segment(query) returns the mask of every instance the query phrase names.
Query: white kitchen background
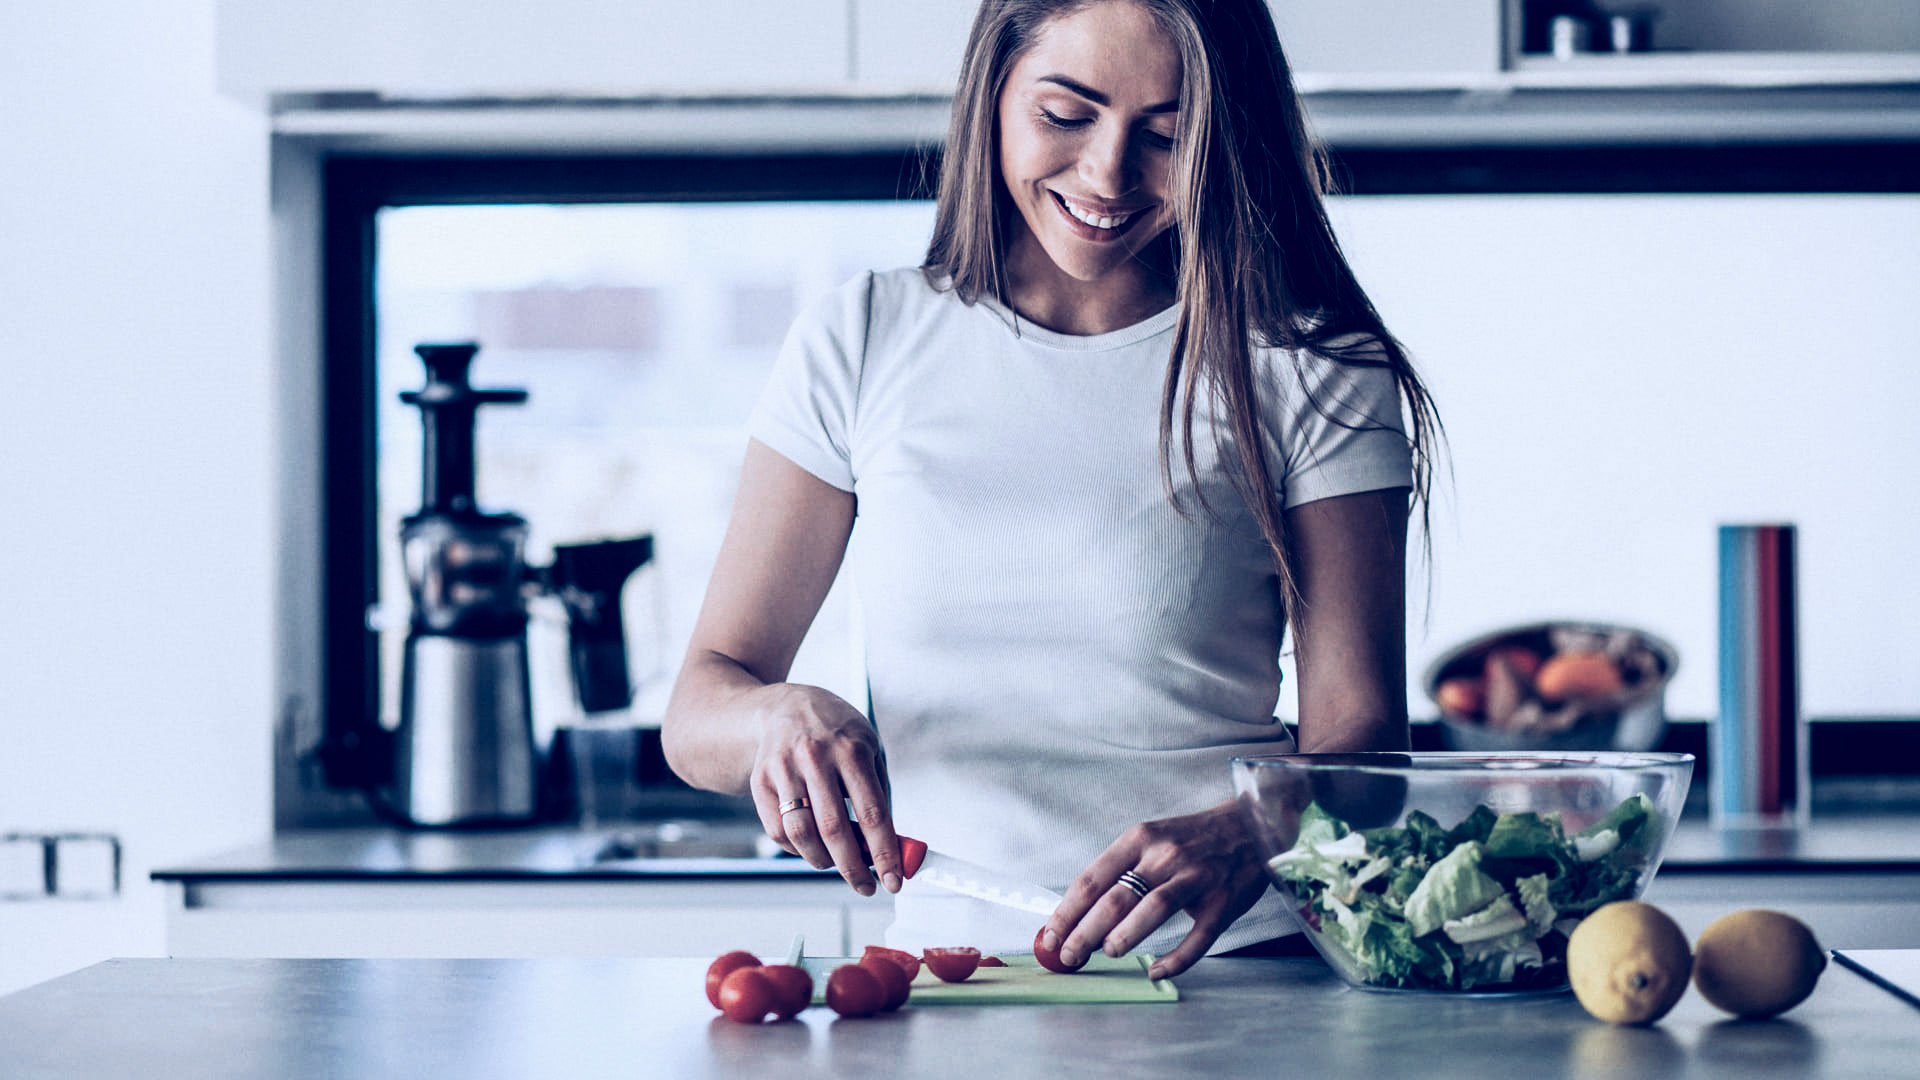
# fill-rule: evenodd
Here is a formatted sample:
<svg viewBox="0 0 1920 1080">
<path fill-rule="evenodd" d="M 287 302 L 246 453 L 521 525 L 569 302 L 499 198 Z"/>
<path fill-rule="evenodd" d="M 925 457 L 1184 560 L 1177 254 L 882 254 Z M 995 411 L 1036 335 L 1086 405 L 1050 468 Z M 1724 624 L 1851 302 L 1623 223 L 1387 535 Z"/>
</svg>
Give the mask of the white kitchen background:
<svg viewBox="0 0 1920 1080">
<path fill-rule="evenodd" d="M 267 116 L 245 96 L 246 65 L 229 57 L 216 90 L 215 13 L 241 20 L 248 5 L 182 0 L 137 4 L 93 0 L 55 5 L 0 4 L 0 423 L 0 556 L 10 588 L 0 614 L 0 831 L 106 830 L 125 842 L 124 893 L 116 900 L 0 904 L 0 993 L 111 955 L 155 955 L 162 946 L 162 894 L 145 879 L 150 868 L 262 838 L 271 827 L 276 490 Z M 1685 656 L 1669 709 L 1699 717 L 1713 710 L 1714 526 L 1724 521 L 1789 520 L 1800 523 L 1804 705 L 1813 714 L 1920 714 L 1919 509 L 1906 494 L 1919 459 L 1920 351 L 1905 313 L 1920 280 L 1920 197 L 1617 197 L 1344 199 L 1334 210 L 1362 279 L 1430 376 L 1452 439 L 1454 474 L 1435 511 L 1433 602 L 1412 628 L 1414 669 L 1455 640 L 1493 625 L 1558 614 L 1624 620 L 1673 638 Z M 706 71 L 805 81 L 812 61 L 843 74 L 858 58 L 845 19 L 865 11 L 870 72 L 885 66 L 873 34 L 953 22 L 954 4 L 750 4 L 779 34 L 745 39 L 708 4 L 651 4 L 653 33 L 631 47 L 668 78 L 713 53 Z M 445 5 L 344 3 L 305 7 L 315 24 L 356 19 L 381 27 L 390 52 L 363 58 L 374 73 L 472 43 L 411 36 L 405 15 Z M 509 24 L 535 9 L 556 25 L 597 5 L 572 0 L 556 6 L 485 4 L 470 25 Z M 569 41 L 510 38 L 525 47 L 534 80 Z M 620 56 L 585 56 L 580 77 L 618 73 Z"/>
</svg>

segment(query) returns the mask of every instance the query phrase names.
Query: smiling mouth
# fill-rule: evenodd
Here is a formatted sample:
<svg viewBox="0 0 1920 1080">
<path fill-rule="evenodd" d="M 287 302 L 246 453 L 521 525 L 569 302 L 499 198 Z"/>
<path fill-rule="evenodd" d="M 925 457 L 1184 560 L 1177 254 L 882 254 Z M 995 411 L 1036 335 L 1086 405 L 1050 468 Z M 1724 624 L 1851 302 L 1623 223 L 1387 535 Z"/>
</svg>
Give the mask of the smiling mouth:
<svg viewBox="0 0 1920 1080">
<path fill-rule="evenodd" d="M 1070 200 L 1056 192 L 1048 191 L 1061 210 L 1083 229 L 1077 231 L 1092 238 L 1105 239 L 1116 237 L 1127 231 L 1136 222 L 1147 215 L 1145 209 L 1138 209 L 1115 215 L 1097 213 Z"/>
</svg>

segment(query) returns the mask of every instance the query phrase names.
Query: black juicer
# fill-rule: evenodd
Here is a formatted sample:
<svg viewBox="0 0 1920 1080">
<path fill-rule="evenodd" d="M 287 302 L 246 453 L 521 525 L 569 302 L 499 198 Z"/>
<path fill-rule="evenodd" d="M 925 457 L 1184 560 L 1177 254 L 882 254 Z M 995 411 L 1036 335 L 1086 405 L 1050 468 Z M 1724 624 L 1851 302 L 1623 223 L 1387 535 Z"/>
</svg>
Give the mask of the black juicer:
<svg viewBox="0 0 1920 1080">
<path fill-rule="evenodd" d="M 553 565 L 540 569 L 525 563 L 528 523 L 515 513 L 484 513 L 475 503 L 475 417 L 481 404 L 523 404 L 529 395 L 521 389 L 475 389 L 467 379 L 477 344 L 417 345 L 428 374 L 424 388 L 400 394 L 403 401 L 420 409 L 423 423 L 423 506 L 400 525 L 401 556 L 409 585 L 411 610 L 403 663 L 395 783 L 401 812 L 422 826 L 526 822 L 537 815 L 540 756 L 533 733 L 528 654 L 528 600 L 544 592 L 559 599 L 568 613 L 570 667 L 575 694 L 584 713 L 627 708 L 633 699 L 619 599 L 624 583 L 651 558 L 651 536 L 556 547 Z"/>
</svg>

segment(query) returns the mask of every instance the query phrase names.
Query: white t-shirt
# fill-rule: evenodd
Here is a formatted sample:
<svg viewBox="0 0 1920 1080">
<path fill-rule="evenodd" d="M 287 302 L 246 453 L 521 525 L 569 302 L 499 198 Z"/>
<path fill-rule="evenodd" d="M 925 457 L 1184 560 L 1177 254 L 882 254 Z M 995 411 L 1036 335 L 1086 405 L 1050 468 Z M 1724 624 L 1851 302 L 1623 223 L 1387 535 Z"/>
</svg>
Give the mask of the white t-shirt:
<svg viewBox="0 0 1920 1080">
<path fill-rule="evenodd" d="M 871 713 L 886 753 L 896 828 L 943 852 L 1060 889 L 1131 824 L 1209 808 L 1232 796 L 1229 757 L 1291 750 L 1285 727 L 1275 719 L 1283 622 L 1269 550 L 1220 461 L 1208 408 L 1196 409 L 1194 445 L 1204 509 L 1177 449 L 1171 469 L 1180 507 L 1170 502 L 1160 468 L 1158 417 L 1178 306 L 1113 333 L 1076 337 L 1043 329 L 990 300 L 970 306 L 909 269 L 860 275 L 804 312 L 791 330 L 749 424 L 750 435 L 828 484 L 857 496 L 848 563 L 865 630 Z M 1411 485 L 1411 462 L 1391 372 L 1263 349 L 1256 373 L 1269 428 L 1268 461 L 1286 507 L 1337 495 Z M 1214 946 L 1218 952 L 1294 929 L 1271 892 Z M 947 937 L 929 944 L 1029 945 L 1037 917 L 1013 944 Z M 1369 431 L 1333 424 L 1306 400 L 1309 391 L 1335 413 Z M 1161 952 L 1184 931 L 1177 925 L 1147 944 Z M 895 899 L 904 925 L 916 895 L 911 887 Z"/>
</svg>

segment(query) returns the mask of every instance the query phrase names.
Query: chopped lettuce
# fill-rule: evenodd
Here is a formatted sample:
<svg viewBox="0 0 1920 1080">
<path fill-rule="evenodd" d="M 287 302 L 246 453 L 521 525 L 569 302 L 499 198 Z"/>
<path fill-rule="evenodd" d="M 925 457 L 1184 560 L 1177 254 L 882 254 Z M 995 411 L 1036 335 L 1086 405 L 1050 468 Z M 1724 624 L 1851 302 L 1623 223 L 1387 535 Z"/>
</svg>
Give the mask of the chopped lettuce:
<svg viewBox="0 0 1920 1080">
<path fill-rule="evenodd" d="M 1547 874 L 1538 874 L 1518 879 L 1515 884 L 1526 919 L 1535 938 L 1542 936 L 1552 929 L 1558 918 L 1558 913 L 1550 898 L 1550 882 Z"/>
<path fill-rule="evenodd" d="M 1430 867 L 1407 901 L 1406 916 L 1414 934 L 1419 936 L 1431 933 L 1445 922 L 1475 912 L 1503 894 L 1501 884 L 1480 871 L 1480 863 L 1485 850 L 1478 842 L 1470 841 L 1458 847 Z"/>
<path fill-rule="evenodd" d="M 1499 814 L 1482 805 L 1449 830 L 1423 812 L 1411 812 L 1401 824 L 1357 831 L 1315 802 L 1304 810 L 1296 845 L 1269 861 L 1274 875 L 1297 892 L 1301 917 L 1320 941 L 1350 958 L 1363 980 L 1373 985 L 1457 990 L 1542 982 L 1563 966 L 1565 941 L 1578 919 L 1603 904 L 1635 894 L 1661 824 L 1649 799 L 1637 794 L 1571 837 L 1557 816 L 1525 812 Z"/>
<path fill-rule="evenodd" d="M 1528 921 L 1524 915 L 1503 892 L 1498 892 L 1491 902 L 1467 915 L 1445 921 L 1440 927 L 1448 937 L 1462 945 L 1504 937 L 1528 929 Z M 1533 940 L 1529 933 L 1527 940 Z"/>
</svg>

